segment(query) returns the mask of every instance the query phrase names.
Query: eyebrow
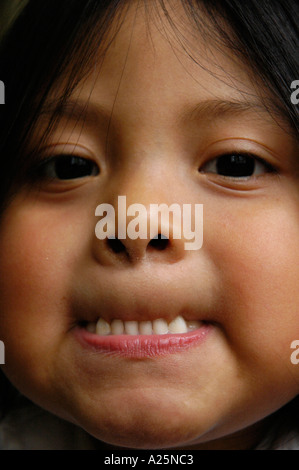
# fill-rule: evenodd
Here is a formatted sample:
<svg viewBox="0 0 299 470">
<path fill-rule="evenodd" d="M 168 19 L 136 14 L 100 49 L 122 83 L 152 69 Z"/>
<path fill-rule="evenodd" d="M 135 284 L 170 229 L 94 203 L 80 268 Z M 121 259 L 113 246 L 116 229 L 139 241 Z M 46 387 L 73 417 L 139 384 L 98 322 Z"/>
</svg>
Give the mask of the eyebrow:
<svg viewBox="0 0 299 470">
<path fill-rule="evenodd" d="M 209 99 L 201 102 L 191 109 L 183 112 L 181 118 L 184 122 L 185 121 L 204 118 L 210 120 L 222 119 L 230 117 L 238 117 L 238 116 L 246 113 L 251 114 L 263 111 L 269 113 L 265 106 L 257 101 L 247 101 L 219 99 Z"/>
<path fill-rule="evenodd" d="M 57 115 L 59 118 L 62 117 L 77 121 L 82 121 L 90 123 L 96 123 L 99 121 L 108 121 L 111 117 L 111 112 L 110 112 L 102 106 L 98 104 L 94 104 L 87 101 L 69 99 L 64 102 L 54 100 L 47 102 L 41 111 L 40 116 L 50 116 Z"/>
<path fill-rule="evenodd" d="M 220 99 L 208 99 L 202 101 L 194 106 L 184 110 L 180 113 L 177 119 L 178 122 L 185 122 L 202 119 L 209 120 L 224 119 L 230 117 L 236 117 L 246 113 L 251 114 L 261 112 L 269 114 L 269 110 L 263 105 L 257 101 L 248 101 Z M 59 118 L 63 117 L 80 122 L 80 121 L 91 125 L 102 123 L 107 125 L 110 121 L 112 116 L 113 110 L 111 111 L 99 104 L 86 101 L 69 99 L 64 102 L 54 100 L 47 103 L 43 108 L 40 115 L 52 116 L 56 114 Z"/>
</svg>

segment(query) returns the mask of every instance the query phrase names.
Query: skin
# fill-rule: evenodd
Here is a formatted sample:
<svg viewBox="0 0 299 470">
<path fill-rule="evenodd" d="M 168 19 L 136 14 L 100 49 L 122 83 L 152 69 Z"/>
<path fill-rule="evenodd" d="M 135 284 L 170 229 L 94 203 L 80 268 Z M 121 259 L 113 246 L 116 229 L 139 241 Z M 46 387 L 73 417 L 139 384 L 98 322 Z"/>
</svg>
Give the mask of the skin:
<svg viewBox="0 0 299 470">
<path fill-rule="evenodd" d="M 143 7 L 137 10 L 134 3 L 127 13 L 124 23 L 95 73 L 91 73 L 76 89 L 72 98 L 104 109 L 112 119 L 92 117 L 84 122 L 64 117 L 45 145 L 40 157 L 70 153 L 93 160 L 100 169 L 99 174 L 66 181 L 43 178 L 38 185 L 20 188 L 4 214 L 0 227 L 0 336 L 6 347 L 6 364 L 2 369 L 19 390 L 41 406 L 82 427 L 97 438 L 114 445 L 138 448 L 248 448 L 256 442 L 264 425 L 264 419 L 296 396 L 299 390 L 299 367 L 290 362 L 290 343 L 299 337 L 298 313 L 299 309 L 299 191 L 295 141 L 287 131 L 263 109 L 257 87 L 243 64 L 233 56 L 206 45 L 178 6 L 173 18 L 187 39 L 191 52 L 205 68 L 200 67 L 190 59 L 174 37 L 166 38 L 164 28 L 170 28 L 162 13 L 159 20 L 151 20 L 148 31 Z M 176 317 L 178 306 L 191 309 L 190 318 L 211 322 L 211 331 L 204 342 L 183 352 L 151 358 L 137 359 L 98 353 L 83 348 L 74 335 L 74 324 L 100 314 L 105 305 L 107 320 L 115 318 L 138 320 Z M 204 245 L 199 251 L 184 251 L 184 239 L 172 240 L 169 247 L 161 251 L 151 248 L 148 240 L 123 240 L 127 252 L 116 254 L 95 236 L 95 208 L 101 203 L 117 205 L 117 195 L 126 195 L 128 204 L 204 204 Z M 259 175 L 241 181 L 214 174 L 208 164 L 221 154 L 235 151 L 252 152 L 278 170 L 271 174 L 263 167 Z M 207 100 L 245 100 L 247 96 L 260 108 L 217 113 L 205 106 L 198 114 L 189 111 Z"/>
</svg>

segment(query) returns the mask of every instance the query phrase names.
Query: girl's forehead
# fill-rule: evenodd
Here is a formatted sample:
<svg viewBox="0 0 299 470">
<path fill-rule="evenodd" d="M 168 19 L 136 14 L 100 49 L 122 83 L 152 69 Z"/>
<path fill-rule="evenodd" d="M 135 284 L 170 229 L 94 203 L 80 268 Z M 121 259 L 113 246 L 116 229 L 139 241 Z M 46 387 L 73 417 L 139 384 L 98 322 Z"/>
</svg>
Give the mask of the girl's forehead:
<svg viewBox="0 0 299 470">
<path fill-rule="evenodd" d="M 128 8 L 123 8 L 120 15 L 116 15 L 108 31 L 104 42 L 98 46 L 85 74 L 61 110 L 65 116 L 91 118 L 100 114 L 108 122 L 113 111 L 113 119 L 124 118 L 134 125 L 144 117 L 148 120 L 149 114 L 154 119 L 160 118 L 162 123 L 172 121 L 176 123 L 184 118 L 201 117 L 212 119 L 222 113 L 223 117 L 238 113 L 244 118 L 255 118 L 273 125 L 273 118 L 264 105 L 265 99 L 271 104 L 271 98 L 263 88 L 248 66 L 221 42 L 205 13 L 201 11 L 203 28 L 199 28 L 186 12 L 181 2 L 167 2 L 167 13 L 162 9 L 159 1 L 149 2 L 153 7 L 146 7 L 147 2 L 129 2 Z M 46 106 L 49 116 L 55 107 L 57 96 L 64 93 L 64 86 L 59 85 L 49 97 Z"/>
<path fill-rule="evenodd" d="M 185 12 L 181 2 L 175 2 L 176 8 L 171 9 L 169 13 L 161 10 L 159 13 L 153 14 L 144 7 L 142 1 L 139 8 L 134 1 L 131 7 L 122 12 L 122 19 L 115 18 L 115 23 L 109 29 L 105 43 L 98 48 L 97 60 L 101 73 L 109 67 L 110 75 L 113 69 L 122 69 L 122 75 L 129 74 L 148 76 L 151 80 L 158 69 L 158 81 L 163 84 L 163 76 L 170 83 L 178 78 L 174 73 L 184 78 L 189 77 L 196 81 L 199 72 L 212 76 L 220 81 L 238 79 L 240 87 L 243 83 L 245 89 L 248 76 L 249 68 L 226 47 L 217 36 L 219 35 L 204 12 L 202 12 L 202 27 L 196 24 L 189 15 Z M 157 8 L 161 2 L 153 2 Z M 172 73 L 168 73 L 171 67 Z M 176 83 L 178 87 L 181 83 Z"/>
<path fill-rule="evenodd" d="M 100 97 L 103 104 L 113 101 L 116 97 L 125 104 L 134 97 L 134 101 L 142 106 L 147 101 L 154 101 L 158 95 L 163 95 L 165 101 L 169 100 L 173 104 L 177 101 L 184 100 L 191 103 L 198 97 L 239 101 L 258 106 L 260 101 L 255 83 L 252 79 L 250 69 L 226 47 L 217 40 L 217 33 L 207 36 L 206 32 L 199 29 L 185 11 L 180 1 L 166 14 L 162 9 L 159 1 L 154 1 L 151 8 L 146 7 L 144 2 L 130 2 L 129 7 L 122 10 L 120 16 L 116 16 L 106 35 L 105 41 L 98 46 L 92 61 L 88 63 L 84 79 L 80 81 L 72 96 L 90 100 Z M 208 24 L 210 20 L 206 17 L 203 22 Z M 174 2 L 167 2 L 169 7 Z M 57 95 L 57 88 L 53 95 Z"/>
</svg>

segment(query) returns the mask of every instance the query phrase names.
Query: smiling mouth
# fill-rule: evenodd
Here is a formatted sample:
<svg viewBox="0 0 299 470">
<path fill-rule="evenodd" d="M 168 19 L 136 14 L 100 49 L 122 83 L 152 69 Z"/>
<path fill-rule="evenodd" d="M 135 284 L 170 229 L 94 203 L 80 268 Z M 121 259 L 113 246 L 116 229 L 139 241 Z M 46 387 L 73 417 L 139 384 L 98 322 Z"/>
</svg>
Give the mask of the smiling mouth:
<svg viewBox="0 0 299 470">
<path fill-rule="evenodd" d="M 94 357 L 94 352 L 99 353 L 100 358 L 102 354 L 123 357 L 139 359 L 151 358 L 159 356 L 181 352 L 193 346 L 197 346 L 203 343 L 208 334 L 211 330 L 212 325 L 206 321 L 186 320 L 180 315 L 168 322 L 163 317 L 152 320 L 141 321 L 114 319 L 109 323 L 101 317 L 97 321 L 80 323 L 74 331 L 75 335 L 83 348 L 91 351 Z"/>
<path fill-rule="evenodd" d="M 136 321 L 132 320 L 128 321 L 124 321 L 120 319 L 115 319 L 110 323 L 100 317 L 96 322 L 89 322 L 83 325 L 88 332 L 100 336 L 128 335 L 132 336 L 143 335 L 155 335 L 178 334 L 182 334 L 191 332 L 200 328 L 203 326 L 204 322 L 200 321 L 187 321 L 182 316 L 178 316 L 168 323 L 164 318 L 159 318 L 152 321 L 148 320 L 146 321 Z"/>
</svg>

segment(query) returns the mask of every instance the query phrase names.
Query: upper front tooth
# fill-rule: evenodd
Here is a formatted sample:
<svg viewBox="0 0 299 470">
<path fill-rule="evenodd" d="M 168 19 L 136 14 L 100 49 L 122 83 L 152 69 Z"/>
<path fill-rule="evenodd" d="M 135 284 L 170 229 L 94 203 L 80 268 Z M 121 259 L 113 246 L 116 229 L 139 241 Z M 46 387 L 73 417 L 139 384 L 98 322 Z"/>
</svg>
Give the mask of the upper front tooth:
<svg viewBox="0 0 299 470">
<path fill-rule="evenodd" d="M 171 333 L 186 333 L 188 330 L 186 322 L 181 316 L 177 316 L 168 326 L 170 334 Z"/>
<path fill-rule="evenodd" d="M 124 328 L 126 333 L 130 335 L 138 335 L 139 333 L 138 322 L 136 321 L 125 321 L 124 324 Z"/>
<path fill-rule="evenodd" d="M 141 321 L 139 325 L 139 330 L 140 334 L 145 335 L 151 335 L 152 333 L 152 322 L 150 321 Z"/>
<path fill-rule="evenodd" d="M 164 319 L 160 318 L 153 321 L 143 321 L 139 322 L 135 321 L 123 321 L 119 319 L 115 319 L 111 322 L 111 326 L 108 322 L 101 318 L 96 322 L 91 322 L 86 325 L 86 329 L 91 333 L 94 333 L 100 335 L 121 335 L 125 334 L 130 335 L 149 335 L 156 334 L 161 335 L 169 333 L 170 334 L 175 334 L 186 333 L 202 327 L 203 323 L 200 321 L 186 321 L 182 316 L 178 316 L 168 324 Z"/>
<path fill-rule="evenodd" d="M 101 335 L 107 335 L 111 333 L 111 328 L 109 323 L 104 320 L 105 319 L 100 318 L 97 323 L 96 326 L 96 334 Z"/>
<path fill-rule="evenodd" d="M 153 332 L 156 334 L 167 334 L 168 332 L 168 325 L 165 319 L 157 319 L 153 321 Z"/>
<path fill-rule="evenodd" d="M 111 326 L 111 333 L 114 335 L 120 335 L 124 333 L 124 324 L 122 320 L 121 320 L 116 319 L 112 321 Z"/>
</svg>

